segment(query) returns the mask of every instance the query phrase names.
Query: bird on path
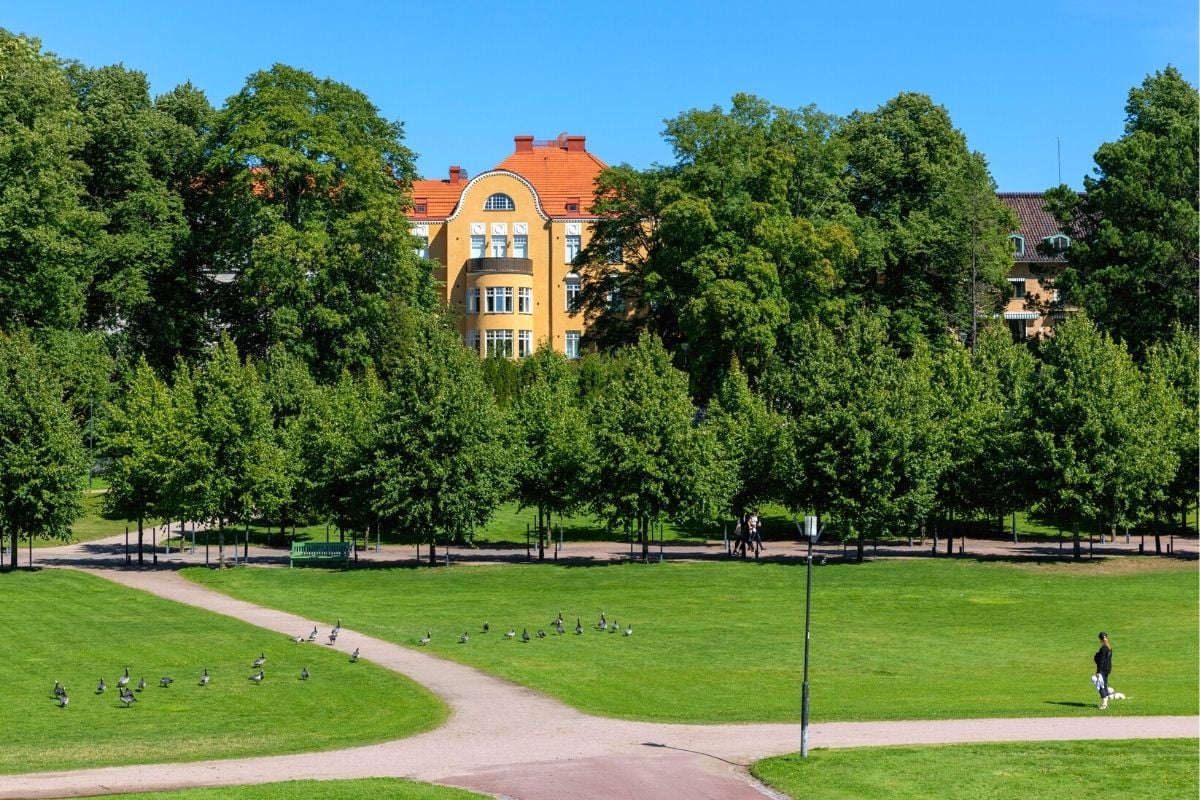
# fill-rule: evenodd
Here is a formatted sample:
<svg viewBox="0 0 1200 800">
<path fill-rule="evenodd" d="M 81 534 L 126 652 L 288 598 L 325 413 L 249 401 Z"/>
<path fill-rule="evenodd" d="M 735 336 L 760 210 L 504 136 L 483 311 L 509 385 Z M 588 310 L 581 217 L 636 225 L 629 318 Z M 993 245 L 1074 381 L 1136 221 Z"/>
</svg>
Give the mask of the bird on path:
<svg viewBox="0 0 1200 800">
<path fill-rule="evenodd" d="M 125 666 L 124 675 L 118 679 L 117 686 L 120 690 L 126 688 L 129 682 L 129 676 L 128 667 Z"/>
<path fill-rule="evenodd" d="M 465 630 L 461 636 L 460 636 L 458 640 L 460 644 L 466 644 L 469 640 L 469 635 Z"/>
<path fill-rule="evenodd" d="M 256 685 L 260 684 L 265 676 L 263 669 L 259 669 L 259 671 L 253 675 L 249 676 L 249 680 L 253 681 Z"/>
<path fill-rule="evenodd" d="M 526 628 L 523 628 L 522 635 L 522 641 L 526 643 L 530 642 L 530 636 Z"/>
<path fill-rule="evenodd" d="M 199 686 L 207 686 L 210 680 L 210 677 L 207 672 L 207 668 L 204 668 L 203 673 L 199 680 Z"/>
<path fill-rule="evenodd" d="M 101 677 L 97 686 L 96 693 L 98 694 L 102 693 L 106 690 L 107 686 L 105 680 Z"/>
<path fill-rule="evenodd" d="M 357 647 L 351 655 L 350 660 L 351 663 L 357 662 L 359 658 L 360 651 Z"/>
<path fill-rule="evenodd" d="M 338 618 L 333 629 L 333 630 L 338 631 L 340 631 L 341 627 L 342 627 L 340 618 Z"/>
<path fill-rule="evenodd" d="M 61 693 L 58 697 L 58 704 L 60 708 L 64 708 L 69 704 L 69 699 L 64 686 Z"/>
<path fill-rule="evenodd" d="M 301 644 L 305 642 L 305 639 L 303 635 L 298 635 L 290 638 L 296 644 Z"/>
<path fill-rule="evenodd" d="M 137 685 L 137 691 L 143 691 L 146 686 L 146 682 L 143 676 L 139 681 Z"/>
<path fill-rule="evenodd" d="M 300 676 L 300 680 L 309 680 L 310 674 L 306 667 L 303 667 Z"/>
<path fill-rule="evenodd" d="M 505 634 L 506 639 L 510 639 L 510 640 L 514 638 L 516 634 L 515 629 L 511 628 Z"/>
<path fill-rule="evenodd" d="M 537 632 L 537 637 L 540 638 L 546 638 L 546 634 L 544 630 L 544 629 L 539 628 Z"/>
<path fill-rule="evenodd" d="M 583 632 L 583 628 L 581 624 L 581 620 L 577 617 L 577 624 L 575 628 L 575 633 L 580 636 Z"/>
<path fill-rule="evenodd" d="M 160 679 L 160 687 L 166 688 L 170 686 L 173 682 L 173 678 L 166 676 L 162 676 Z"/>
<path fill-rule="evenodd" d="M 124 703 L 124 707 L 128 708 L 132 702 L 136 702 L 136 698 L 132 692 L 126 686 L 121 690 L 120 697 L 121 702 Z"/>
<path fill-rule="evenodd" d="M 266 658 L 265 653 L 261 653 L 259 657 L 255 659 L 252 666 L 256 668 L 262 667 L 265 662 Z"/>
<path fill-rule="evenodd" d="M 428 644 L 431 640 L 431 632 L 427 631 L 426 635 L 419 640 L 419 644 L 423 646 Z"/>
<path fill-rule="evenodd" d="M 309 642 L 314 642 L 318 635 L 318 631 L 315 625 L 312 631 L 308 637 Z"/>
</svg>

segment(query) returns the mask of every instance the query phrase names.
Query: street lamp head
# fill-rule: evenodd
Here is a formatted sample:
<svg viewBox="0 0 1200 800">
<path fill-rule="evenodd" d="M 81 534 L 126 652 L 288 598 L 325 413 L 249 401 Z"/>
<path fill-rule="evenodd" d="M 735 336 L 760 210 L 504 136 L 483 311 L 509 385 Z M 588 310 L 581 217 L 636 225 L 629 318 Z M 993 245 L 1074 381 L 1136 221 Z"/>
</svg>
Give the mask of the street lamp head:
<svg viewBox="0 0 1200 800">
<path fill-rule="evenodd" d="M 802 529 L 799 522 L 796 527 L 800 528 L 801 536 L 814 546 L 817 543 L 823 531 L 823 526 L 818 526 L 816 516 L 806 516 Z"/>
</svg>

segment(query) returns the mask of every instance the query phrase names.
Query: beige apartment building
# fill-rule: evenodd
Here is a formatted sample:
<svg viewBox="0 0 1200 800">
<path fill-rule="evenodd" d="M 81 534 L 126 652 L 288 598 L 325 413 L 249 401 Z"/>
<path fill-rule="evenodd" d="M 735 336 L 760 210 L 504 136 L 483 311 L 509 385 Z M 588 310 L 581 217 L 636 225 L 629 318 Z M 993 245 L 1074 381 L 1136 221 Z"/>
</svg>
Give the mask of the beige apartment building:
<svg viewBox="0 0 1200 800">
<path fill-rule="evenodd" d="M 1016 213 L 1020 227 L 1008 236 L 1012 245 L 1013 265 L 1008 278 L 1013 292 L 1002 314 L 1015 340 L 1020 341 L 1052 335 L 1054 324 L 1062 319 L 1065 312 L 1058 291 L 1044 284 L 1046 279 L 1055 277 L 1064 266 L 1066 253 L 1071 239 L 1060 231 L 1055 219 L 1042 209 L 1044 199 L 1042 193 L 999 193 L 997 197 Z"/>
</svg>

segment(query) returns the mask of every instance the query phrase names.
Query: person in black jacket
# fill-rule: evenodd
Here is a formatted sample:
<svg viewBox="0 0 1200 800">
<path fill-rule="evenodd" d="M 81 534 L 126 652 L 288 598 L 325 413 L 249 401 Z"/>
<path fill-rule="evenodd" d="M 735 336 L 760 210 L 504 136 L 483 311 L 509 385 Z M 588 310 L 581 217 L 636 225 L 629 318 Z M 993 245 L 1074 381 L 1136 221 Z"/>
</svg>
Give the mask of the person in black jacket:
<svg viewBox="0 0 1200 800">
<path fill-rule="evenodd" d="M 1094 657 L 1097 673 L 1100 679 L 1097 684 L 1100 697 L 1099 709 L 1106 709 L 1111 691 L 1109 687 L 1109 678 L 1112 668 L 1112 649 L 1106 632 L 1099 632 L 1100 646 Z"/>
</svg>

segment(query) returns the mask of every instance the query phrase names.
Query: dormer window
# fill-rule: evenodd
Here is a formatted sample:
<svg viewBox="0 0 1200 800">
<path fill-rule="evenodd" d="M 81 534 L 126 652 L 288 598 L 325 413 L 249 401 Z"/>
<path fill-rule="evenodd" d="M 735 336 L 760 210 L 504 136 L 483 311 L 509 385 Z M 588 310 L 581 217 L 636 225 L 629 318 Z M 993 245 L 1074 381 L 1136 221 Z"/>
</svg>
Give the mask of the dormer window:
<svg viewBox="0 0 1200 800">
<path fill-rule="evenodd" d="M 1059 233 L 1047 237 L 1044 241 L 1047 248 L 1054 252 L 1064 252 L 1070 247 L 1070 240 L 1068 236 Z"/>
<path fill-rule="evenodd" d="M 1015 234 L 1008 236 L 1012 247 L 1013 256 L 1022 256 L 1025 252 L 1025 242 L 1024 237 Z"/>
<path fill-rule="evenodd" d="M 414 198 L 414 213 L 419 214 L 423 214 L 427 213 L 427 200 L 424 198 Z"/>
<path fill-rule="evenodd" d="M 579 197 L 572 197 L 567 199 L 565 206 L 565 210 L 569 212 L 578 212 L 580 208 Z"/>
<path fill-rule="evenodd" d="M 511 211 L 515 210 L 515 203 L 509 195 L 502 193 L 496 193 L 487 198 L 485 202 L 484 210 L 493 211 Z"/>
</svg>

